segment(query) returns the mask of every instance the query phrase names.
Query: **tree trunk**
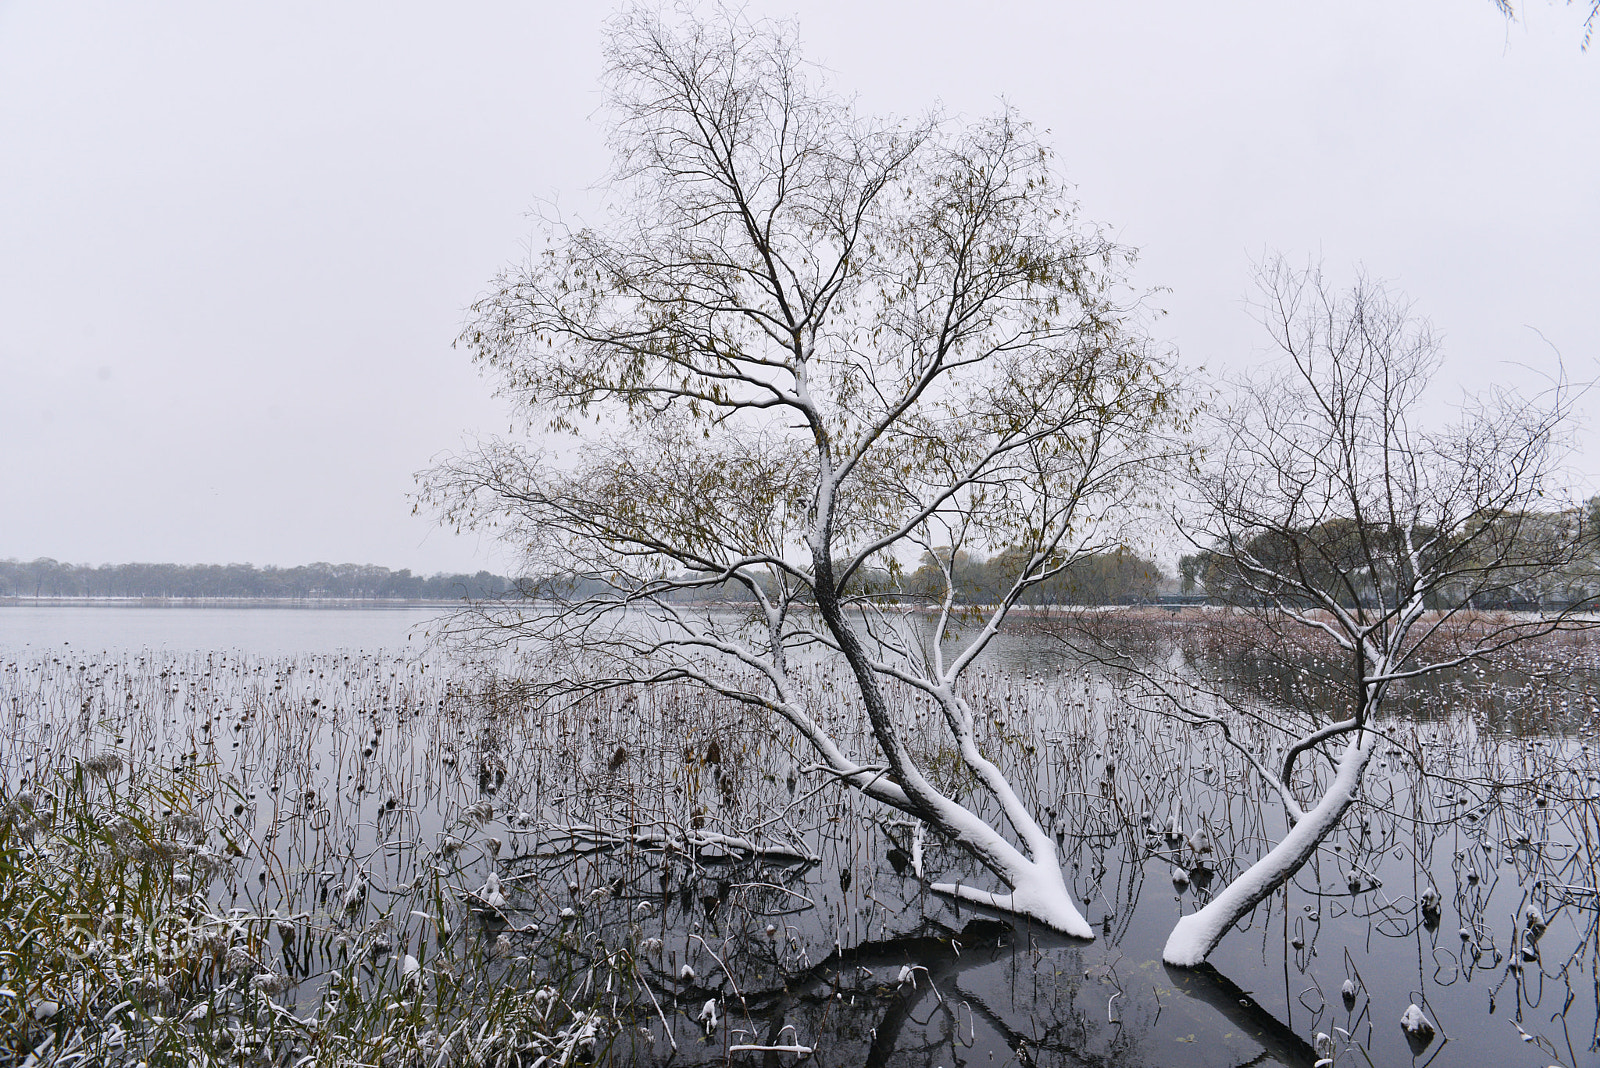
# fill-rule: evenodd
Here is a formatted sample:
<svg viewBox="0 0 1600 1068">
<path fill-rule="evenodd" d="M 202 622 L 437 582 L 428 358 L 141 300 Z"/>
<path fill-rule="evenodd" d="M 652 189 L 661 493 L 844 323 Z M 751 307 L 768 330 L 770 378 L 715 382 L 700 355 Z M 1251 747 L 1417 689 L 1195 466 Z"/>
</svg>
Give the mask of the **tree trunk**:
<svg viewBox="0 0 1600 1068">
<path fill-rule="evenodd" d="M 999 894 L 978 890 L 960 883 L 933 884 L 930 888 L 933 892 L 946 895 L 981 906 L 1026 917 L 1060 933 L 1092 941 L 1095 933 L 1073 902 L 1058 860 L 1053 853 L 1022 864 L 1007 866 L 1003 872 L 997 871 L 1013 888 L 1010 894 Z M 993 862 L 986 865 L 995 869 Z"/>
<path fill-rule="evenodd" d="M 1178 920 L 1163 950 L 1164 963 L 1188 968 L 1200 965 L 1236 922 L 1291 878 L 1338 825 L 1345 812 L 1354 802 L 1365 770 L 1382 736 L 1367 728 L 1357 732 L 1338 761 L 1333 781 L 1319 803 L 1305 814 L 1276 846 L 1216 894 L 1204 907 Z"/>
</svg>

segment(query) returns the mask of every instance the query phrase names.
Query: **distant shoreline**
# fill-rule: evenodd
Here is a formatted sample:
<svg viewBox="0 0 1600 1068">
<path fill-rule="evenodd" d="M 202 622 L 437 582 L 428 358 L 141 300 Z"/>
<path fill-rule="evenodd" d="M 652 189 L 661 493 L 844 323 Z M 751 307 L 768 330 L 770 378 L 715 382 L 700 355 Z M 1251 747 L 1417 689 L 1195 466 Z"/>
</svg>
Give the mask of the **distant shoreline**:
<svg viewBox="0 0 1600 1068">
<path fill-rule="evenodd" d="M 462 607 L 466 602 L 459 599 L 349 598 L 327 597 L 93 597 L 19 596 L 0 595 L 0 608 L 23 607 L 190 608 L 264 608 L 375 609 L 454 608 Z"/>
</svg>

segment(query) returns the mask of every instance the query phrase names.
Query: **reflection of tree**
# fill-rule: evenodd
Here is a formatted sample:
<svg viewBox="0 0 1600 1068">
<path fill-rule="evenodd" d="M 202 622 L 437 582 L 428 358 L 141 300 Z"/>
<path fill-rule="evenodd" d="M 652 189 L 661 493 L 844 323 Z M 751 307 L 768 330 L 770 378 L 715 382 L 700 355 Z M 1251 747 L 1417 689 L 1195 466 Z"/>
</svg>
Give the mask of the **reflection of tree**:
<svg viewBox="0 0 1600 1068">
<path fill-rule="evenodd" d="M 1192 968 L 1165 968 L 1166 974 L 1174 989 L 1213 1008 L 1241 1032 L 1261 1044 L 1264 1053 L 1284 1065 L 1311 1066 L 1317 1059 L 1311 1046 L 1291 1028 L 1280 1021 L 1251 996 L 1208 963 Z"/>
<path fill-rule="evenodd" d="M 959 931 L 928 922 L 911 934 L 840 947 L 811 965 L 784 972 L 760 988 L 743 985 L 737 990 L 720 976 L 688 988 L 660 969 L 652 969 L 647 979 L 660 1003 L 690 1015 L 709 997 L 724 998 L 728 1028 L 756 1033 L 750 1040 L 775 1045 L 791 1042 L 796 1034 L 808 1045 L 823 1037 L 839 1062 L 874 1066 L 961 1061 L 961 1051 L 986 1029 L 1005 1044 L 1019 1063 L 1080 1067 L 1168 1063 L 1138 1044 L 1149 1028 L 1124 1028 L 1119 1019 L 1100 1024 L 1098 998 L 1085 1000 L 1080 946 L 1035 927 L 1024 940 L 1009 923 L 977 917 Z M 1224 976 L 1207 966 L 1197 970 L 1168 970 L 1174 991 L 1216 1010 L 1231 1028 L 1262 1047 L 1248 1062 L 1310 1067 L 1315 1059 L 1307 1042 Z M 1007 962 L 1025 969 L 1039 957 L 1057 955 L 1060 978 L 1048 977 L 1066 998 L 1062 1003 L 1035 996 L 1028 1005 L 1028 1023 L 1018 1026 L 985 995 L 964 984 L 964 975 Z M 1102 1044 L 1093 1039 L 1102 1026 L 1116 1029 Z M 1016 995 L 1015 976 L 1001 987 Z M 866 1048 L 852 1052 L 851 1040 L 859 1040 Z M 1129 987 L 1127 997 L 1138 1000 L 1140 993 Z"/>
<path fill-rule="evenodd" d="M 1010 957 L 1015 951 L 1015 933 L 1008 923 L 978 918 L 957 932 L 931 925 L 926 933 L 860 943 L 834 952 L 805 971 L 788 977 L 780 986 L 744 994 L 742 1005 L 752 1017 L 770 1020 L 769 1037 L 778 1035 L 796 1008 L 839 1002 L 838 993 L 882 1013 L 869 1031 L 871 1041 L 862 1064 L 869 1066 L 888 1065 L 894 1057 L 920 1051 L 929 1052 L 965 1043 L 960 1035 L 965 1022 L 970 1034 L 971 1016 L 983 1019 L 1019 1057 L 1025 1048 L 1073 1058 L 1060 1063 L 1093 1064 L 1095 1060 L 1080 1060 L 1070 1047 L 1053 1043 L 1039 1044 L 1011 1026 L 978 995 L 962 991 L 957 983 L 961 973 Z M 907 1024 L 928 1025 L 938 1015 L 944 1020 L 939 1038 L 921 1047 L 908 1046 Z M 907 980 L 885 983 L 878 970 L 909 969 L 913 972 Z M 918 1012 L 931 998 L 935 1003 L 927 1017 L 918 1020 Z"/>
<path fill-rule="evenodd" d="M 976 918 L 959 932 L 927 923 L 919 933 L 839 947 L 826 957 L 806 967 L 776 977 L 771 984 L 760 989 L 744 988 L 729 1000 L 730 1028 L 745 1022 L 764 1024 L 763 1040 L 776 1045 L 785 1028 L 793 1024 L 801 1035 L 816 1036 L 826 1032 L 835 1051 L 852 1028 L 834 1016 L 856 1016 L 856 1030 L 869 1038 L 863 1064 L 886 1065 L 892 1055 L 907 1053 L 902 1036 L 907 1023 L 914 1021 L 919 1007 L 931 996 L 948 1021 L 942 1038 L 928 1045 L 927 1052 L 958 1042 L 959 1018 L 951 1000 L 935 992 L 941 987 L 951 987 L 961 971 L 990 964 L 1010 953 L 1012 930 L 1008 924 Z M 659 998 L 689 1006 L 702 998 L 728 993 L 722 986 L 686 990 L 658 971 L 648 979 Z M 913 969 L 910 980 L 898 981 L 899 969 Z M 896 972 L 893 978 L 878 972 Z"/>
</svg>

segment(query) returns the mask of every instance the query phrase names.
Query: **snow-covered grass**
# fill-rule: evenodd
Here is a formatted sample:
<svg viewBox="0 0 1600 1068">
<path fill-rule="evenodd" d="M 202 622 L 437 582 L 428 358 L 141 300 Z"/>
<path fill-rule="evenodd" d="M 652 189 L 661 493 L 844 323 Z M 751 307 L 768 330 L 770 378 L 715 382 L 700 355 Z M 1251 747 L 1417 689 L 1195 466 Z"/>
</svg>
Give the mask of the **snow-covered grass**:
<svg viewBox="0 0 1600 1068">
<path fill-rule="evenodd" d="M 559 933 L 511 932 L 503 915 L 486 915 L 471 890 L 481 852 L 443 844 L 478 827 L 472 816 L 453 816 L 433 849 L 408 849 L 397 865 L 393 843 L 405 829 L 400 798 L 421 802 L 424 778 L 400 758 L 417 740 L 387 744 L 388 767 L 374 766 L 384 729 L 442 713 L 422 670 L 364 658 L 268 664 L 152 657 L 148 663 L 69 659 L 34 665 L 35 686 L 7 692 L 14 720 L 0 787 L 0 1065 L 229 1064 L 384 1065 L 559 1063 L 603 1054 L 616 1031 L 596 1009 L 602 989 L 634 968 L 626 953 L 561 955 L 540 948 Z M 318 693 L 351 691 L 374 707 L 334 709 Z M 351 739 L 353 720 L 371 730 Z M 310 681 L 284 683 L 301 671 Z"/>
<path fill-rule="evenodd" d="M 417 942 L 404 954 L 393 940 L 413 906 L 448 907 L 442 879 L 426 879 L 390 894 L 373 916 L 363 896 L 355 907 L 341 894 L 336 908 L 286 915 L 243 907 L 220 908 L 220 899 L 236 900 L 252 836 L 228 811 L 227 798 L 204 768 L 171 769 L 129 764 L 108 752 L 32 778 L 25 787 L 0 794 L 0 909 L 6 918 L 0 952 L 5 964 L 0 1003 L 0 1063 L 134 1065 L 534 1063 L 602 1052 L 609 1033 L 591 1008 L 573 1004 L 566 994 L 582 976 L 535 970 L 526 954 L 497 962 L 481 940 Z M 340 965 L 313 974 L 312 960 Z"/>
</svg>

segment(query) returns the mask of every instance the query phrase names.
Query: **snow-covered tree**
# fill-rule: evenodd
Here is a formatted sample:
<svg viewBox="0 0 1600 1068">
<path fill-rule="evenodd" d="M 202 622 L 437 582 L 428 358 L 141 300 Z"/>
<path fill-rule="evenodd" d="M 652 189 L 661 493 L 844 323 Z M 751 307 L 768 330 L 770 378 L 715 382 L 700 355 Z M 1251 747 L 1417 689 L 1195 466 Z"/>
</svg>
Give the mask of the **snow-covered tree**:
<svg viewBox="0 0 1600 1068">
<path fill-rule="evenodd" d="M 686 681 L 786 719 L 827 775 L 919 820 L 964 847 L 1002 885 L 938 889 L 1092 938 L 1064 883 L 1056 840 L 984 749 L 962 680 L 1025 593 L 1111 537 L 1105 520 L 1137 493 L 1156 431 L 1173 419 L 1168 370 L 1140 330 L 1140 304 L 1125 291 L 1127 252 L 1081 221 L 1042 141 L 1009 110 L 979 121 L 863 117 L 802 63 L 788 26 L 740 19 L 675 24 L 637 10 L 611 24 L 606 108 L 616 160 L 607 222 L 577 230 L 552 221 L 532 262 L 505 273 L 479 305 L 461 340 L 535 430 L 556 433 L 546 453 L 516 441 L 485 442 L 426 475 L 423 496 L 449 523 L 490 523 L 529 556 L 532 572 L 583 576 L 582 591 L 553 610 L 484 615 L 484 628 L 582 653 L 586 672 L 570 689 Z M 919 562 L 1004 551 L 1011 570 L 992 605 L 959 607 L 947 568 L 941 604 L 897 595 L 896 579 Z M 832 726 L 846 705 L 871 720 L 866 751 L 848 751 Z M 739 612 L 697 606 L 684 592 L 733 586 L 743 590 Z M 971 796 L 938 787 L 928 754 L 957 761 Z M 840 668 L 829 687 L 815 669 L 824 662 Z M 947 638 L 961 612 L 965 639 Z"/>
<path fill-rule="evenodd" d="M 1363 278 L 1345 293 L 1328 286 L 1318 270 L 1295 271 L 1279 260 L 1262 270 L 1260 311 L 1282 360 L 1270 371 L 1238 384 L 1235 403 L 1212 411 L 1209 447 L 1196 469 L 1186 532 L 1205 560 L 1209 582 L 1283 646 L 1330 653 L 1348 695 L 1336 708 L 1303 708 L 1273 724 L 1281 755 L 1271 767 L 1257 747 L 1239 746 L 1289 814 L 1286 834 L 1174 927 L 1163 954 L 1171 965 L 1198 965 L 1234 925 L 1306 863 L 1359 796 L 1365 770 L 1382 740 L 1379 722 L 1394 688 L 1420 676 L 1469 662 L 1557 628 L 1587 625 L 1592 604 L 1563 605 L 1545 613 L 1482 611 L 1569 569 L 1583 550 L 1582 539 L 1552 530 L 1552 522 L 1580 513 L 1562 502 L 1559 470 L 1574 391 L 1559 381 L 1530 399 L 1504 389 L 1463 404 L 1453 418 L 1429 420 L 1429 412 L 1447 410 L 1423 394 L 1439 364 L 1438 344 L 1429 327 L 1381 286 Z M 1181 685 L 1165 688 L 1168 710 L 1196 725 L 1217 727 L 1229 742 L 1230 709 L 1213 695 L 1189 702 Z"/>
</svg>

